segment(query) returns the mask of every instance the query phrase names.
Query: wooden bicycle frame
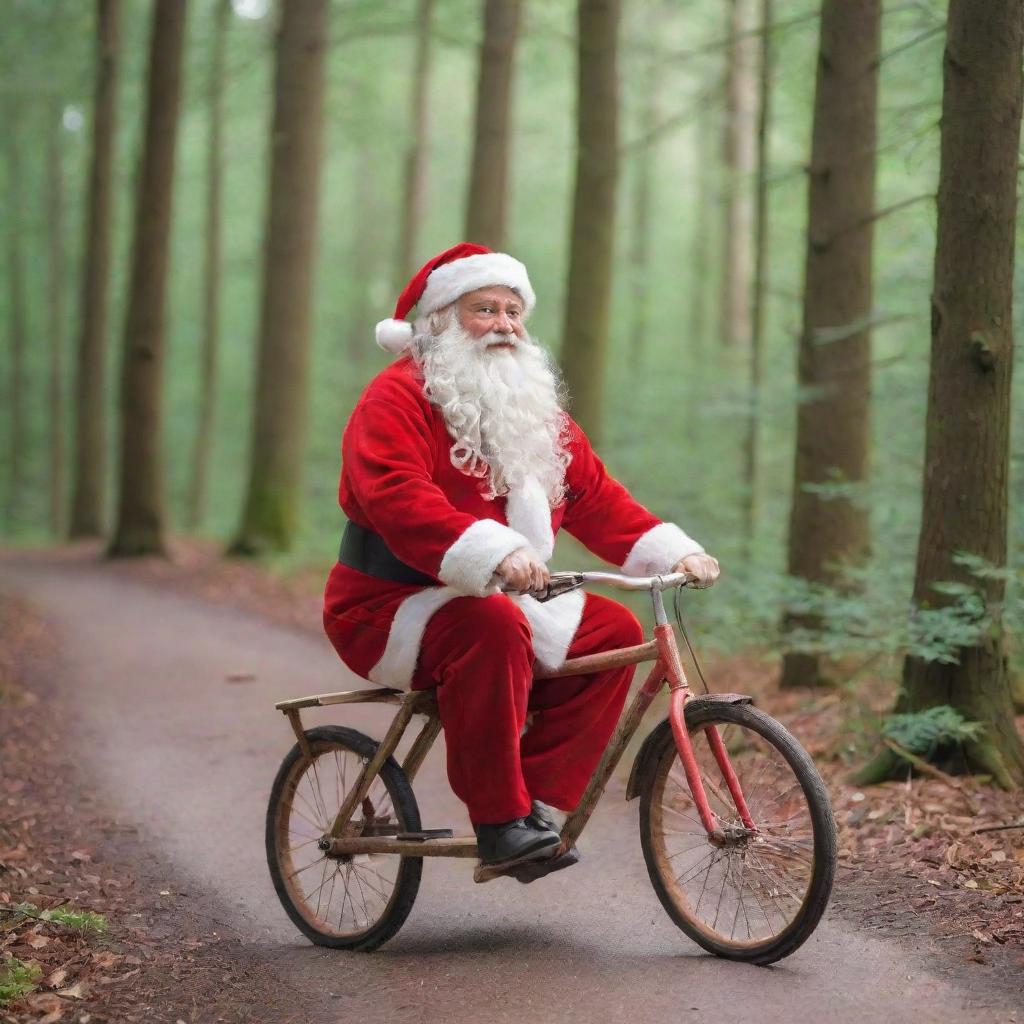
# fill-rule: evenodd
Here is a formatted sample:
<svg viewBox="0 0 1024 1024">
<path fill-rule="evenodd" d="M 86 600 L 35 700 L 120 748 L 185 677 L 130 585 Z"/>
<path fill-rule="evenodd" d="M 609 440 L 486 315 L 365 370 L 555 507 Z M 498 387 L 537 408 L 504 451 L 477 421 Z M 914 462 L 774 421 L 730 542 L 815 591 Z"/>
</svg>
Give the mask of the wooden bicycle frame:
<svg viewBox="0 0 1024 1024">
<path fill-rule="evenodd" d="M 685 704 L 692 696 L 680 658 L 674 628 L 667 620 L 661 590 L 652 590 L 656 623 L 652 640 L 638 646 L 622 648 L 569 660 L 556 670 L 536 673 L 537 679 L 592 673 L 654 660 L 653 667 L 618 724 L 576 808 L 566 818 L 561 833 L 561 851 L 569 850 L 580 836 L 608 782 L 648 708 L 667 682 L 670 693 L 669 718 L 685 776 L 701 821 L 712 843 L 721 844 L 726 838 L 709 803 L 685 722 Z M 414 714 L 427 714 L 426 722 L 403 760 L 402 769 L 411 782 L 441 729 L 435 694 L 430 690 L 405 693 L 394 688 L 336 693 L 281 702 L 274 706 L 288 716 L 302 752 L 312 760 L 312 752 L 300 720 L 301 708 L 360 702 L 393 703 L 399 706 L 395 717 L 372 758 L 367 761 L 324 838 L 327 852 L 333 855 L 387 853 L 414 856 L 478 857 L 475 837 L 401 839 L 388 836 L 361 836 L 351 820 L 383 764 L 394 754 Z M 744 826 L 756 830 L 728 754 L 715 725 L 704 729 L 713 755 Z M 501 869 L 482 868 L 485 878 L 502 873 Z M 714 695 L 719 700 L 747 700 L 737 695 Z"/>
</svg>

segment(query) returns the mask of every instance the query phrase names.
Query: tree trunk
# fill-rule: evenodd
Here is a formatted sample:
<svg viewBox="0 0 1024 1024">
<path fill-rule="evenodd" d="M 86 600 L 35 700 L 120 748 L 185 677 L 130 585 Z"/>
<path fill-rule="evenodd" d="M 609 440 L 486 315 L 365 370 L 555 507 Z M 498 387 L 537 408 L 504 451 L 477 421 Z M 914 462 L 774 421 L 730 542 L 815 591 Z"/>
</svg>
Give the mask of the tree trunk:
<svg viewBox="0 0 1024 1024">
<path fill-rule="evenodd" d="M 418 0 L 416 24 L 414 71 L 411 82 L 409 140 L 404 163 L 402 209 L 395 270 L 397 291 L 403 289 L 411 273 L 419 264 L 419 241 L 425 205 L 428 155 L 428 109 L 429 91 L 431 23 L 434 0 Z"/>
<path fill-rule="evenodd" d="M 799 344 L 798 373 L 799 392 L 793 492 L 789 528 L 789 574 L 814 584 L 841 585 L 840 565 L 861 563 L 870 550 L 869 516 L 860 494 L 818 493 L 818 486 L 857 485 L 867 481 L 869 452 L 870 332 L 867 326 L 872 308 L 872 262 L 880 0 L 823 0 L 809 178 L 809 206 L 802 331 Z M 819 656 L 805 651 L 790 651 L 783 659 L 782 686 L 816 685 L 823 682 Z M 787 613 L 785 626 L 814 625 L 814 621 Z"/>
<path fill-rule="evenodd" d="M 465 239 L 498 250 L 504 249 L 506 242 L 509 166 L 512 151 L 511 138 L 511 117 L 514 64 L 521 10 L 520 0 L 485 0 L 484 33 L 480 48 L 477 87 L 473 153 L 466 216 Z"/>
<path fill-rule="evenodd" d="M 651 55 L 646 55 L 646 63 L 641 80 L 639 134 L 643 141 L 634 158 L 632 189 L 632 215 L 629 263 L 631 294 L 631 313 L 630 336 L 631 369 L 637 373 L 642 373 L 650 318 L 648 314 L 650 267 L 652 194 L 654 185 L 654 171 L 657 166 L 658 141 L 657 137 L 659 68 Z M 653 18 L 648 18 L 648 25 L 653 29 Z"/>
<path fill-rule="evenodd" d="M 759 516 L 758 492 L 759 474 L 759 429 L 763 380 L 764 319 L 767 286 L 769 138 L 773 62 L 772 43 L 773 0 L 761 0 L 761 38 L 759 72 L 759 100 L 757 130 L 757 180 L 754 225 L 754 261 L 751 324 L 749 405 L 744 446 L 744 564 L 751 565 L 759 549 L 756 536 Z"/>
<path fill-rule="evenodd" d="M 111 172 L 114 158 L 120 38 L 120 0 L 97 0 L 97 36 L 91 164 L 88 185 L 80 318 L 76 362 L 73 486 L 69 531 L 72 538 L 100 536 L 103 532 L 106 479 L 106 346 L 112 213 Z"/>
<path fill-rule="evenodd" d="M 371 294 L 373 283 L 379 272 L 380 254 L 378 250 L 379 227 L 381 219 L 377 204 L 377 183 L 372 151 L 364 145 L 356 155 L 356 181 L 352 193 L 351 222 L 353 227 L 348 258 L 351 271 L 353 295 L 346 334 L 349 360 L 354 371 L 353 377 L 359 377 L 372 356 L 381 352 L 373 342 L 373 324 Z"/>
<path fill-rule="evenodd" d="M 247 555 L 289 548 L 293 537 L 301 488 L 308 396 L 313 273 L 321 169 L 323 110 L 328 13 L 327 0 L 290 0 L 280 5 L 281 17 L 276 44 L 271 164 L 266 220 L 257 376 L 249 483 L 241 527 L 230 552 Z"/>
<path fill-rule="evenodd" d="M 215 10 L 207 84 L 209 127 L 207 158 L 207 209 L 204 260 L 203 329 L 201 358 L 199 415 L 193 454 L 188 515 L 189 529 L 199 530 L 205 514 L 208 476 L 212 450 L 217 374 L 221 275 L 223 90 L 225 45 L 228 20 L 231 14 L 231 0 L 218 0 Z"/>
<path fill-rule="evenodd" d="M 700 396 L 704 393 L 709 317 L 708 281 L 712 267 L 711 211 L 715 202 L 716 154 L 712 105 L 706 101 L 698 111 L 695 129 L 694 156 L 696 187 L 694 191 L 695 208 L 692 217 L 693 228 L 689 243 L 690 252 L 689 263 L 691 270 L 687 315 L 690 323 L 689 379 L 687 413 L 687 438 L 692 450 L 701 451 Z"/>
<path fill-rule="evenodd" d="M 50 452 L 50 525 L 54 536 L 63 537 L 66 506 L 65 496 L 66 488 L 64 370 L 64 209 L 61 139 L 63 102 L 54 99 L 49 105 L 47 121 L 47 160 L 48 292 L 47 301 L 50 350 L 49 403 Z"/>
<path fill-rule="evenodd" d="M 10 353 L 8 388 L 9 432 L 9 486 L 5 511 L 8 528 L 15 529 L 24 502 L 25 478 L 25 449 L 27 434 L 25 415 L 25 349 L 26 333 L 25 276 L 22 215 L 25 199 L 23 194 L 19 142 L 19 113 L 16 99 L 9 98 L 6 105 L 5 132 L 7 227 Z"/>
<path fill-rule="evenodd" d="M 987 728 L 982 739 L 964 748 L 966 767 L 991 774 L 1005 787 L 1024 783 L 1024 749 L 1014 728 L 1006 654 L 996 606 L 1003 600 L 1004 582 L 998 578 L 979 581 L 954 561 L 957 552 L 968 552 L 999 568 L 1006 566 L 1011 395 L 1014 340 L 1012 314 L 1019 136 L 1021 123 L 1024 22 L 1020 0 L 950 0 L 945 54 L 937 234 L 931 314 L 932 334 L 922 515 L 913 599 L 915 607 L 940 607 L 950 599 L 933 588 L 937 582 L 956 581 L 980 586 L 997 620 L 975 646 L 960 648 L 958 664 L 943 664 L 909 656 L 904 663 L 902 711 L 948 704 Z"/>
<path fill-rule="evenodd" d="M 173 193 L 175 150 L 180 100 L 186 0 L 154 0 L 143 147 L 137 192 L 128 304 L 124 333 L 121 387 L 119 503 L 117 525 L 108 552 L 111 557 L 164 553 L 164 502 L 162 462 L 163 428 L 162 420 L 166 282 Z"/>
<path fill-rule="evenodd" d="M 574 416 L 595 442 L 600 436 L 603 385 L 607 355 L 612 279 L 616 189 L 618 170 L 618 112 L 617 39 L 620 16 L 619 0 L 578 0 L 578 29 L 577 160 L 561 362 L 572 398 Z"/>
<path fill-rule="evenodd" d="M 721 336 L 727 347 L 735 349 L 749 346 L 751 333 L 751 299 L 753 220 L 753 198 L 752 189 L 756 158 L 757 83 L 757 41 L 755 35 L 754 0 L 730 0 L 730 43 L 727 54 L 726 95 L 727 112 L 724 151 L 725 216 L 721 302 Z"/>
</svg>

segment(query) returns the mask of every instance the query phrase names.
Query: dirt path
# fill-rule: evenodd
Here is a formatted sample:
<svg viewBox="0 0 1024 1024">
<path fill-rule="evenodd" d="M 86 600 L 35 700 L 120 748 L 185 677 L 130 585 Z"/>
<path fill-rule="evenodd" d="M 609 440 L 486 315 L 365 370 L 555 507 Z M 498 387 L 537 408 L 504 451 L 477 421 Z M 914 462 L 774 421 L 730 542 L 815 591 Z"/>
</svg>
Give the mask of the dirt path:
<svg viewBox="0 0 1024 1024">
<path fill-rule="evenodd" d="M 988 990 L 984 998 L 928 971 L 929 949 L 907 949 L 865 934 L 832 915 L 799 953 L 772 969 L 749 968 L 709 958 L 670 925 L 647 880 L 636 832 L 636 805 L 624 803 L 621 780 L 614 783 L 583 839 L 585 861 L 577 868 L 526 888 L 508 879 L 474 887 L 467 863 L 428 861 L 416 907 L 399 936 L 375 955 L 347 955 L 311 947 L 292 929 L 271 888 L 262 851 L 263 818 L 270 781 L 290 743 L 287 725 L 271 706 L 278 699 L 351 686 L 330 646 L 242 612 L 119 579 L 101 567 L 44 555 L 6 553 L 0 557 L 0 588 L 28 599 L 54 623 L 65 658 L 60 690 L 77 717 L 81 763 L 116 815 L 136 825 L 163 865 L 175 902 L 197 905 L 244 937 L 254 953 L 323 1003 L 318 1020 L 488 1022 L 567 1019 L 578 1015 L 593 1022 L 674 1022 L 712 1014 L 719 1021 L 791 1022 L 827 1011 L 832 1021 L 1015 1021 L 1012 996 Z M 424 824 L 468 827 L 464 813 L 447 789 L 439 743 L 416 781 Z M 344 721 L 378 737 L 390 715 L 370 707 L 344 712 Z M 310 716 L 310 723 L 342 721 L 340 713 L 325 710 Z"/>
</svg>

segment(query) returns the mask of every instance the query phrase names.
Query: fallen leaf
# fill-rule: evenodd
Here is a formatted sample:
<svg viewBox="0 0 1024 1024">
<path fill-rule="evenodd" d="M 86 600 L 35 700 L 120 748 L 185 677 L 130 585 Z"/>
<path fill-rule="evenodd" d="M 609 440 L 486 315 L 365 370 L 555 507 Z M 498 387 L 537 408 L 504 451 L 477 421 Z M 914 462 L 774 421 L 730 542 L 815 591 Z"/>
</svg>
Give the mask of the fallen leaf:
<svg viewBox="0 0 1024 1024">
<path fill-rule="evenodd" d="M 59 995 L 63 997 L 79 1000 L 85 998 L 87 993 L 87 989 L 83 982 L 76 982 L 78 983 L 64 989 L 59 990 Z"/>
<path fill-rule="evenodd" d="M 63 983 L 67 976 L 67 971 L 61 968 L 54 971 L 46 980 L 46 984 L 50 987 L 56 989 Z"/>
<path fill-rule="evenodd" d="M 73 850 L 70 855 L 70 859 L 74 862 L 90 862 L 92 858 L 90 853 L 85 850 Z"/>
</svg>

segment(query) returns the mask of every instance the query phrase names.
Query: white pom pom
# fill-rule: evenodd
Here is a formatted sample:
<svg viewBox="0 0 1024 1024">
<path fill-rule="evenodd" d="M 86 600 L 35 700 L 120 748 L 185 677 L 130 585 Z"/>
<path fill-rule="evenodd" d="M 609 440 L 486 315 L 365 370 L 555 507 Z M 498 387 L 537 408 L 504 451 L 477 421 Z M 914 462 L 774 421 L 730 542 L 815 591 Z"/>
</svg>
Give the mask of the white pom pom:
<svg viewBox="0 0 1024 1024">
<path fill-rule="evenodd" d="M 389 352 L 397 354 L 401 352 L 411 344 L 413 337 L 413 325 L 407 321 L 388 318 L 381 321 L 376 325 L 375 332 L 376 341 L 381 348 Z"/>
</svg>

